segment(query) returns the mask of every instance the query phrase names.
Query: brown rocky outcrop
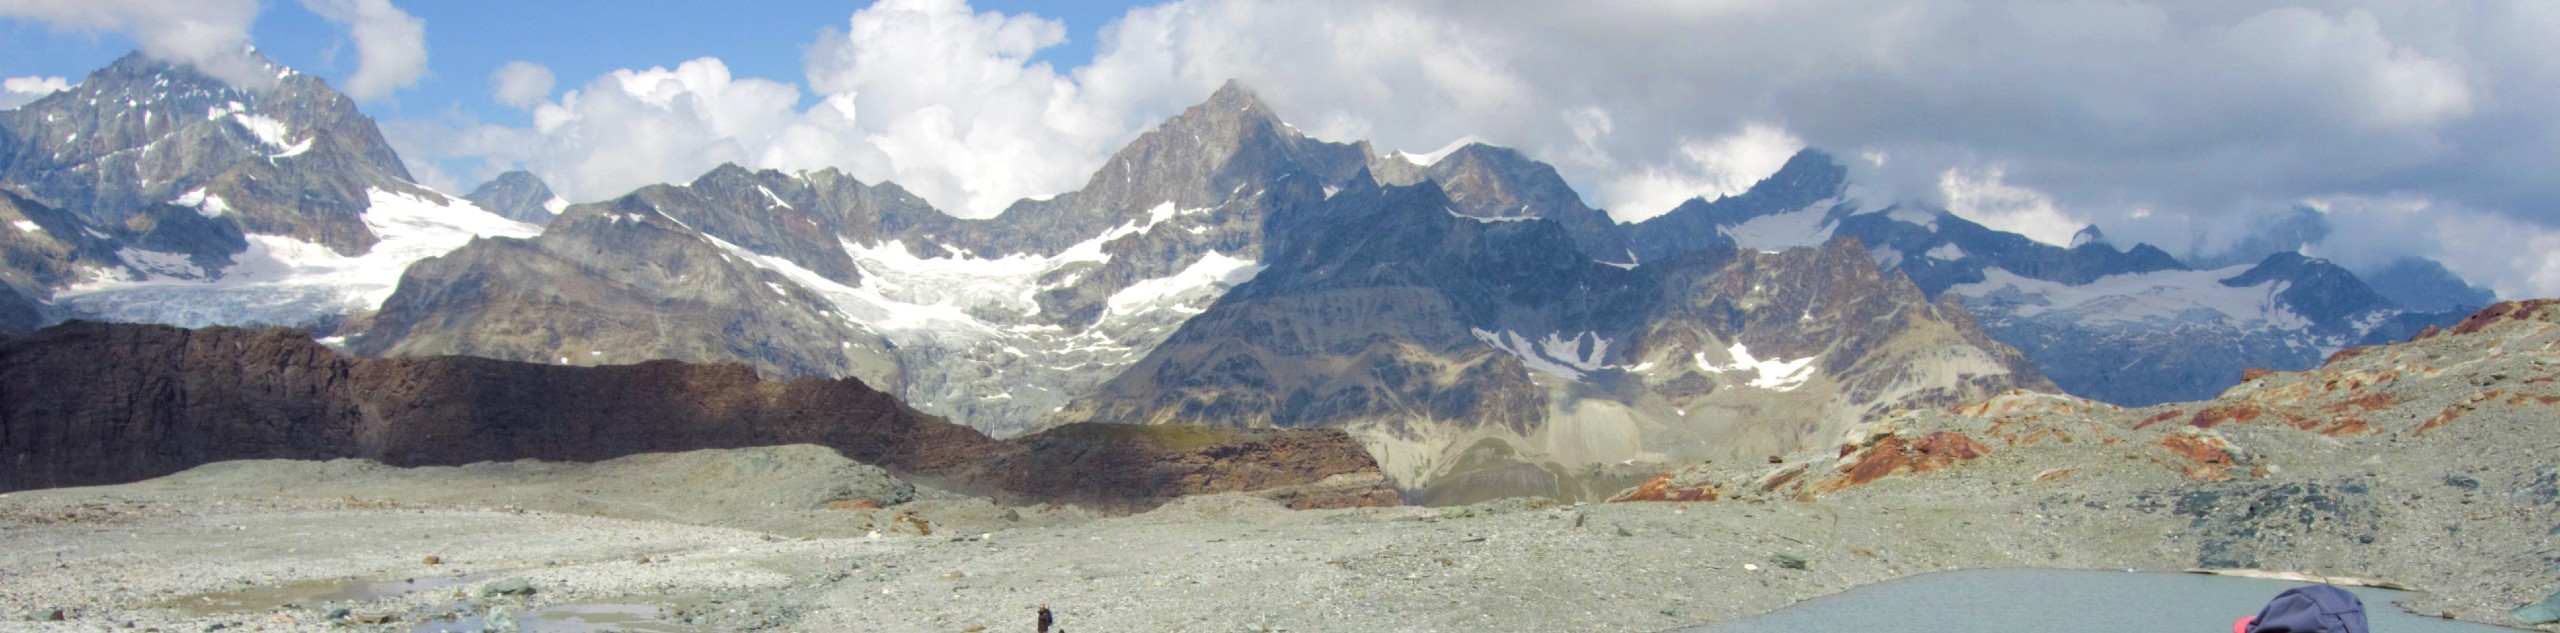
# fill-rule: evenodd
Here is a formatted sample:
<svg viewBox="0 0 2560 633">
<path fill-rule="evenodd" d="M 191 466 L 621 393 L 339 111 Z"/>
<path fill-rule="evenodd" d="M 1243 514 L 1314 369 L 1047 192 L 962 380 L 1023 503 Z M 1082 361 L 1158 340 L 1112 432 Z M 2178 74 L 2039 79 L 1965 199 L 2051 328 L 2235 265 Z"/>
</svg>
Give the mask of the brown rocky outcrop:
<svg viewBox="0 0 2560 633">
<path fill-rule="evenodd" d="M 291 329 L 202 328 L 71 322 L 0 344 L 0 490 L 114 483 L 148 478 L 222 460 L 366 458 L 404 467 L 522 459 L 593 461 L 640 453 L 807 443 L 830 447 L 858 461 L 1016 500 L 1081 502 L 1134 509 L 1186 494 L 1309 486 L 1335 476 L 1377 473 L 1365 452 L 1341 433 L 1149 430 L 1141 438 L 1113 429 L 1067 428 L 1005 442 L 916 411 L 854 379 L 764 380 L 744 365 L 702 365 L 665 361 L 598 367 L 551 366 L 463 357 L 365 359 L 345 357 Z"/>
<path fill-rule="evenodd" d="M 2428 328 L 2412 340 L 2423 340 L 2444 334 L 2463 335 L 2475 334 L 2501 322 L 2526 322 L 2530 321 L 2549 322 L 2560 320 L 2560 299 L 2534 299 L 2530 300 L 2502 302 L 2487 307 L 2447 329 Z"/>
</svg>

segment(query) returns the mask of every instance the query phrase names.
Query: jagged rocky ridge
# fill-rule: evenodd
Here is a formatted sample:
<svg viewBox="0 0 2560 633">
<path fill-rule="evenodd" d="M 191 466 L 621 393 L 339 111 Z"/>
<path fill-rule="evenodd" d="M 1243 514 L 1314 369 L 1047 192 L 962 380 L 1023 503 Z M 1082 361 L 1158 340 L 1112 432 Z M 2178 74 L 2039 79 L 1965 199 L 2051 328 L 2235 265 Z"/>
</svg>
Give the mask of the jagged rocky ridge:
<svg viewBox="0 0 2560 633">
<path fill-rule="evenodd" d="M 2400 307 L 2341 266 L 2285 249 L 2253 264 L 2199 271 L 2147 243 L 2119 249 L 2091 226 L 2070 248 L 2041 243 L 2017 234 L 1993 230 L 1945 211 L 1909 204 L 1876 206 L 1858 198 L 1842 167 L 1820 151 L 1805 150 L 1751 192 L 1714 201 L 1696 200 L 1633 227 L 1640 255 L 1653 256 L 1676 244 L 1727 240 L 1749 249 L 1776 250 L 1850 236 L 1867 245 L 1881 267 L 1906 276 L 1932 297 L 1958 297 L 1992 336 L 2021 350 L 2066 392 L 2132 406 L 2204 398 L 2236 382 L 2245 368 L 2303 369 L 2342 347 L 2402 339 L 2426 326 L 2450 323 L 2479 306 L 2458 303 L 2480 295 L 2461 293 L 2433 297 L 2425 311 Z"/>
<path fill-rule="evenodd" d="M 763 380 L 747 367 L 658 361 L 622 366 L 572 367 L 460 357 L 369 359 L 344 357 L 291 329 L 203 328 L 72 322 L 0 342 L 0 456 L 0 490 L 136 481 L 222 460 L 366 458 L 404 467 L 529 459 L 596 461 L 640 453 L 812 443 L 905 475 L 1022 502 L 1069 501 L 1112 507 L 1146 507 L 1174 497 L 1214 492 L 1261 491 L 1305 508 L 1393 502 L 1361 447 L 1339 432 L 1186 430 L 1159 433 L 1068 426 L 1006 442 L 916 411 L 854 379 Z"/>
</svg>

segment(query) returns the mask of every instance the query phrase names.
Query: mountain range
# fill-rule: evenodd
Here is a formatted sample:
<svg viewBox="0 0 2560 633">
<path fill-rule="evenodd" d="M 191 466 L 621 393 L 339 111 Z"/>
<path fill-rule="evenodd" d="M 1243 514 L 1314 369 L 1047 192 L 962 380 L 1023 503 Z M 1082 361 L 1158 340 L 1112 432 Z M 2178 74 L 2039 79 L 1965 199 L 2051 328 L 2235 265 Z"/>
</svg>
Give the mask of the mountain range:
<svg viewBox="0 0 2560 633">
<path fill-rule="evenodd" d="M 417 186 L 370 122 L 320 80 L 278 67 L 274 86 L 238 87 L 137 54 L 0 118 L 0 240 L 0 328 L 21 332 L 62 318 L 299 328 L 361 356 L 470 356 L 561 365 L 624 365 L 659 359 L 744 364 L 769 377 L 854 377 L 921 410 L 1006 438 L 1074 422 L 1345 429 L 1411 499 L 1446 503 L 1526 493 L 1575 498 L 1606 495 L 1663 464 L 1758 458 L 1826 444 L 1856 423 L 1901 409 L 1950 405 L 2016 389 L 2057 390 L 2125 405 L 2210 398 L 2252 368 L 2307 369 L 2335 350 L 2451 322 L 2488 297 L 2422 259 L 2396 263 L 2372 286 L 2340 266 L 2284 249 L 2253 263 L 2199 270 L 2148 244 L 2118 249 L 2093 228 L 2069 248 L 2034 241 L 1919 204 L 1871 204 L 1829 155 L 1806 149 L 1752 189 L 1626 225 L 1591 207 L 1550 167 L 1509 149 L 1475 143 L 1429 157 L 1308 138 L 1234 82 L 1132 141 L 1076 191 L 1017 202 L 992 219 L 956 219 L 890 182 L 866 183 L 834 169 L 793 173 L 725 165 L 690 182 L 653 185 L 607 200 L 567 205 L 530 173 L 510 172 L 460 198 Z"/>
</svg>

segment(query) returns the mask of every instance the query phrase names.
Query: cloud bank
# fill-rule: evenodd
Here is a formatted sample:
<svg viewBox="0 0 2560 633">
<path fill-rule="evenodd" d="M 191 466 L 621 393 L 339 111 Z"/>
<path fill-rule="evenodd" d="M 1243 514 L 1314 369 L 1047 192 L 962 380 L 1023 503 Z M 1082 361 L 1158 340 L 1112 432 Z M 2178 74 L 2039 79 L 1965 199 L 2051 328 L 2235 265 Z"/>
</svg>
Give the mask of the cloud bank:
<svg viewBox="0 0 2560 633">
<path fill-rule="evenodd" d="M 358 54 L 358 68 L 343 81 L 342 90 L 355 99 L 367 101 L 382 99 L 398 89 L 413 85 L 427 72 L 427 53 L 424 41 L 425 22 L 394 6 L 387 0 L 301 0 L 304 7 L 331 22 L 348 28 Z"/>
<path fill-rule="evenodd" d="M 251 53 L 251 27 L 262 8 L 257 0 L 0 0 L 0 16 L 44 22 L 59 31 L 120 34 L 133 40 L 144 54 L 160 59 L 191 64 L 210 75 L 240 86 L 271 85 L 273 70 Z M 424 40 L 424 22 L 384 0 L 303 0 L 302 6 L 333 23 L 346 27 L 358 51 L 358 69 L 343 80 L 342 90 L 358 100 L 377 100 L 416 83 L 428 70 Z"/>
<path fill-rule="evenodd" d="M 159 59 L 191 63 L 209 74 L 235 84 L 250 85 L 273 79 L 265 67 L 245 52 L 250 41 L 249 30 L 259 10 L 258 0 L 190 0 L 178 3 L 148 0 L 0 0 L 0 16 L 41 21 L 62 32 L 115 33 L 130 37 L 144 53 Z"/>
<path fill-rule="evenodd" d="M 25 76 L 8 78 L 0 81 L 0 110 L 13 109 L 53 93 L 68 89 L 71 84 L 65 78 L 57 77 Z"/>
<path fill-rule="evenodd" d="M 543 65 L 520 60 L 506 63 L 493 72 L 491 79 L 491 96 L 498 103 L 519 108 L 530 108 L 548 98 L 556 83 L 556 77 L 552 70 Z"/>
</svg>

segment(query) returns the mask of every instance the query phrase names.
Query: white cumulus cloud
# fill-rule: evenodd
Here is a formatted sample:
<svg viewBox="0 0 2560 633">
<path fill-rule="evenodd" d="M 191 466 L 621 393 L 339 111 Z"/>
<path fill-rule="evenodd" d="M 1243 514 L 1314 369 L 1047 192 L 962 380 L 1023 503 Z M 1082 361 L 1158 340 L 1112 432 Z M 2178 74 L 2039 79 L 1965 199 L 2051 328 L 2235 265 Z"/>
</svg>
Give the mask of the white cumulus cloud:
<svg viewBox="0 0 2560 633">
<path fill-rule="evenodd" d="M 608 197 L 648 181 L 685 180 L 723 159 L 772 168 L 843 167 L 867 181 L 894 180 L 957 215 L 988 216 L 1015 199 L 1077 188 L 1119 146 L 1233 78 L 1245 82 L 1287 120 L 1315 136 L 1420 152 L 1473 136 L 1550 162 L 1596 205 L 1625 220 L 1646 217 L 1689 197 L 1728 194 L 1774 169 L 1794 147 L 1820 147 L 1845 158 L 1872 203 L 1934 200 L 1987 224 L 2062 243 L 2084 223 L 2100 223 L 2118 243 L 2187 244 L 2319 196 L 2410 197 L 2527 227 L 2560 226 L 2560 183 L 2543 174 L 2560 156 L 2560 72 L 2560 6 L 2538 0 L 2357 0 L 2283 7 L 2195 0 L 1849 0 L 1842 2 L 1613 3 L 1561 11 L 1535 0 L 1180 0 L 1133 9 L 1099 31 L 1090 63 L 1056 69 L 1037 55 L 1077 34 L 1039 16 L 978 11 L 957 0 L 879 0 L 805 48 L 807 101 L 786 78 L 680 77 L 685 69 L 617 72 L 537 107 L 537 126 L 467 135 L 522 142 L 450 157 L 529 165 L 577 197 Z M 2333 240 L 2385 234 L 2390 225 L 2360 214 L 2332 214 Z"/>
<path fill-rule="evenodd" d="M 1636 166 L 1604 181 L 1599 190 L 1616 220 L 1635 223 L 1661 214 L 1692 198 L 1714 199 L 1746 192 L 1752 185 L 1780 169 L 1787 160 L 1805 147 L 1805 143 L 1782 129 L 1754 123 L 1728 136 L 1710 140 L 1682 139 L 1675 162 Z"/>
<path fill-rule="evenodd" d="M 332 22 L 348 28 L 358 54 L 358 68 L 343 81 L 342 91 L 357 100 L 374 100 L 386 97 L 392 92 L 415 84 L 427 72 L 427 54 L 424 38 L 424 21 L 396 7 L 388 0 L 301 0 L 304 7 Z"/>
<path fill-rule="evenodd" d="M 62 77 L 25 76 L 8 78 L 0 81 L 0 110 L 13 109 L 50 94 L 68 89 L 72 84 Z"/>
<path fill-rule="evenodd" d="M 1979 170 L 1949 169 L 1941 174 L 1939 200 L 1949 211 L 1993 229 L 2017 233 L 2042 242 L 2067 245 L 2073 236 L 2084 224 L 2069 217 L 2056 208 L 2054 200 L 2048 195 L 2030 188 L 2005 183 L 2005 170 L 1997 166 Z"/>
<path fill-rule="evenodd" d="M 41 21 L 60 31 L 88 33 L 120 33 L 134 40 L 144 53 L 156 58 L 193 64 L 205 72 L 238 85 L 260 85 L 273 79 L 268 70 L 247 53 L 250 27 L 259 12 L 259 0 L 190 0 L 179 2 L 152 0 L 0 0 L 0 16 Z"/>
<path fill-rule="evenodd" d="M 520 108 L 529 108 L 546 100 L 556 84 L 556 78 L 552 70 L 541 64 L 518 60 L 506 63 L 492 73 L 490 81 L 492 98 L 499 103 Z"/>
</svg>

